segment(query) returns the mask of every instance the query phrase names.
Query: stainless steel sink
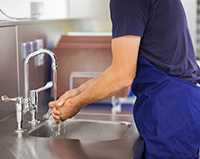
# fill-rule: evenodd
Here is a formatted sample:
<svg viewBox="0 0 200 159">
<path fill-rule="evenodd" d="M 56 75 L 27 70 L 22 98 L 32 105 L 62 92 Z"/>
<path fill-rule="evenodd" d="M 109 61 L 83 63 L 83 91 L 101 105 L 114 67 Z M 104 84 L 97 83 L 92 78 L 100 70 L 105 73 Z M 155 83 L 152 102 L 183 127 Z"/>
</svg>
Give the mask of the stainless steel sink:
<svg viewBox="0 0 200 159">
<path fill-rule="evenodd" d="M 55 122 L 54 124 L 47 121 L 46 121 L 40 125 L 36 128 L 30 131 L 29 134 L 30 136 L 39 137 L 50 137 L 57 138 L 76 139 L 86 142 L 92 142 L 105 141 L 116 140 L 124 137 L 130 131 L 133 129 L 131 123 L 125 122 L 117 122 L 90 120 L 75 119 L 71 119 L 61 123 L 59 127 Z"/>
</svg>

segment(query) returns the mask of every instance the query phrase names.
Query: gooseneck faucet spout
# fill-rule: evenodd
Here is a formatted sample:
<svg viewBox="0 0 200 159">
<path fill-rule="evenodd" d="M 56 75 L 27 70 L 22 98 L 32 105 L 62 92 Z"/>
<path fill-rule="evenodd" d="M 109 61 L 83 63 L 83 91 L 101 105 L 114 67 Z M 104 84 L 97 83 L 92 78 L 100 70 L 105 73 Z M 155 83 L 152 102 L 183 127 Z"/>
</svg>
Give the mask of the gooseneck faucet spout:
<svg viewBox="0 0 200 159">
<path fill-rule="evenodd" d="M 57 68 L 56 59 L 54 53 L 48 50 L 44 49 L 41 49 L 37 51 L 32 53 L 27 56 L 24 62 L 24 98 L 25 96 L 24 112 L 29 111 L 29 109 L 33 109 L 31 110 L 32 118 L 32 123 L 35 124 L 36 120 L 36 110 L 37 108 L 33 105 L 32 107 L 30 106 L 32 102 L 30 101 L 33 100 L 29 97 L 31 97 L 29 87 L 29 61 L 36 56 L 40 55 L 41 54 L 45 54 L 49 56 L 50 56 L 51 60 L 52 77 L 52 81 L 53 85 L 52 84 L 53 90 L 53 97 L 55 101 L 57 97 Z"/>
</svg>

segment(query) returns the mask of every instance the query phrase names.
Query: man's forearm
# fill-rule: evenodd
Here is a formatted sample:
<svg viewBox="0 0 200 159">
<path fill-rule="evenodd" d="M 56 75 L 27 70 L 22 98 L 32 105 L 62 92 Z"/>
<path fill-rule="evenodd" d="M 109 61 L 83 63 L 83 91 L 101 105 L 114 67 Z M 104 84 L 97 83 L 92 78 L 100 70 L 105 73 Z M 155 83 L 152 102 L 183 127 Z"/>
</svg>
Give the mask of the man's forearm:
<svg viewBox="0 0 200 159">
<path fill-rule="evenodd" d="M 79 95 L 80 94 L 87 88 L 94 83 L 95 79 L 90 79 L 92 80 L 89 80 L 77 88 L 72 89 L 66 92 L 61 96 L 60 96 L 58 100 L 50 103 L 50 104 L 54 105 L 52 104 L 57 103 L 58 106 L 62 106 L 66 100 L 67 100 L 74 97 Z"/>
<path fill-rule="evenodd" d="M 74 102 L 79 101 L 78 105 L 85 105 L 102 99 L 106 98 L 110 96 L 114 93 L 122 89 L 122 88 L 129 87 L 131 84 L 133 80 L 134 76 L 134 74 L 130 75 L 128 78 L 127 73 L 123 73 L 123 71 L 119 71 L 110 67 L 100 76 L 95 79 L 87 84 L 79 95 L 74 97 Z"/>
<path fill-rule="evenodd" d="M 79 93 L 79 94 L 83 92 L 84 90 L 90 86 L 95 82 L 96 78 L 92 78 L 94 79 L 91 79 L 80 85 L 77 89 Z"/>
</svg>

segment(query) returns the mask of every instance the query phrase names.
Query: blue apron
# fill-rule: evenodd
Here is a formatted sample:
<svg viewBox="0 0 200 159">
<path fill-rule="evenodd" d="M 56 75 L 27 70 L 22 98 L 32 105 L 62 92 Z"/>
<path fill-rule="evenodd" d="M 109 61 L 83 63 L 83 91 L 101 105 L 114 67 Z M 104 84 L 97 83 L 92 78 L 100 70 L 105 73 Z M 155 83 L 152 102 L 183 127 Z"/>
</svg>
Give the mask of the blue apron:
<svg viewBox="0 0 200 159">
<path fill-rule="evenodd" d="M 169 75 L 163 71 L 157 68 L 147 60 L 144 56 L 140 55 L 138 61 L 138 65 L 137 74 L 131 89 L 137 97 L 136 102 L 134 106 L 134 116 L 136 124 L 141 136 L 144 141 L 145 145 L 145 159 L 198 159 L 198 155 L 200 146 L 200 89 L 197 85 L 192 83 Z"/>
</svg>

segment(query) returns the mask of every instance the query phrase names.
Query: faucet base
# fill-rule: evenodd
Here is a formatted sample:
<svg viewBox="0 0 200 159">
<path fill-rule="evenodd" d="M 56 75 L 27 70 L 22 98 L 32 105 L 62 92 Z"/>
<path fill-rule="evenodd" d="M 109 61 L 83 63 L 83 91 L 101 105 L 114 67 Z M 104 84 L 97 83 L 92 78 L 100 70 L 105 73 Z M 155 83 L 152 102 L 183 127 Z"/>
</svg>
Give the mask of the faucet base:
<svg viewBox="0 0 200 159">
<path fill-rule="evenodd" d="M 17 133 L 23 133 L 25 131 L 22 129 L 18 129 L 14 131 Z"/>
<path fill-rule="evenodd" d="M 38 120 L 34 120 L 27 122 L 30 123 L 32 127 L 34 127 L 40 123 L 40 121 Z"/>
</svg>

